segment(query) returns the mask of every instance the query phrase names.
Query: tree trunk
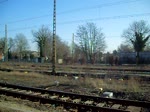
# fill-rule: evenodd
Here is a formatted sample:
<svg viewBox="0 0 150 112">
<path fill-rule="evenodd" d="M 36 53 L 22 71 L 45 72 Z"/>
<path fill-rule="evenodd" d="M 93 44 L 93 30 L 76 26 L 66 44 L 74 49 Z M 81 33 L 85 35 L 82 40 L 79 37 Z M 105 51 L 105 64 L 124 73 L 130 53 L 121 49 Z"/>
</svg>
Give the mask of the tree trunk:
<svg viewBox="0 0 150 112">
<path fill-rule="evenodd" d="M 40 57 L 44 56 L 43 55 L 43 48 L 41 44 L 40 49 Z"/>
<path fill-rule="evenodd" d="M 136 58 L 136 65 L 139 65 L 139 61 L 140 57 L 139 55 L 139 51 L 137 51 Z"/>
</svg>

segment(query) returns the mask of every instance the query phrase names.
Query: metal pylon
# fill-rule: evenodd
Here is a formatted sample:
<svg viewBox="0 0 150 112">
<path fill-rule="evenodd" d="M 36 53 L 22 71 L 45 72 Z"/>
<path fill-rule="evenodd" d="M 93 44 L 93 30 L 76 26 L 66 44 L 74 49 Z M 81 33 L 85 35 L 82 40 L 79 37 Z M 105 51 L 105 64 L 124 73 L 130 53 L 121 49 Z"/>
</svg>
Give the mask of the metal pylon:
<svg viewBox="0 0 150 112">
<path fill-rule="evenodd" d="M 53 50 L 52 63 L 52 73 L 54 76 L 56 72 L 55 68 L 56 64 L 55 66 L 56 62 L 56 39 L 55 41 L 56 37 L 56 0 L 54 0 L 54 4 L 53 15 Z"/>
</svg>

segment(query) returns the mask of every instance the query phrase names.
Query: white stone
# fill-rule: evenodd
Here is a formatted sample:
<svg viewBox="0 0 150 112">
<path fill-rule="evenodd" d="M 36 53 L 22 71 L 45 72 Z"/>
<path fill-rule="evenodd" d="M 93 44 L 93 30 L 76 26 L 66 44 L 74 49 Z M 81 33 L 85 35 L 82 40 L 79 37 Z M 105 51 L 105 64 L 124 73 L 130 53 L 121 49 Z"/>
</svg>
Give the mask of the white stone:
<svg viewBox="0 0 150 112">
<path fill-rule="evenodd" d="M 113 92 L 104 92 L 103 95 L 103 97 L 110 98 L 114 97 L 113 96 Z"/>
<path fill-rule="evenodd" d="M 56 80 L 56 81 L 53 82 L 56 84 L 56 86 L 60 86 L 59 85 L 60 82 Z"/>
<path fill-rule="evenodd" d="M 78 76 L 74 76 L 74 78 L 76 81 L 79 77 Z"/>
</svg>

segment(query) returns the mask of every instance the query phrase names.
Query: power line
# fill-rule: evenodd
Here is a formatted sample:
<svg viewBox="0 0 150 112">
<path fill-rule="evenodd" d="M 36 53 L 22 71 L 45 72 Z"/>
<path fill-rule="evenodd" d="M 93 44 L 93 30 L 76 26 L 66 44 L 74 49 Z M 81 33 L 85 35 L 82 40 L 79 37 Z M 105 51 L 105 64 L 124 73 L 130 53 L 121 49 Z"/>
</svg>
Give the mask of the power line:
<svg viewBox="0 0 150 112">
<path fill-rule="evenodd" d="M 71 24 L 84 22 L 87 21 L 85 22 L 91 21 L 95 21 L 106 20 L 121 19 L 131 18 L 135 17 L 146 16 L 150 16 L 150 13 L 142 13 L 140 14 L 136 14 L 128 15 L 124 15 L 114 16 L 108 17 L 98 18 L 84 19 L 76 20 L 72 21 L 60 22 L 56 23 L 62 25 L 67 24 Z M 11 31 L 23 30 L 27 29 L 36 28 L 39 26 L 35 25 L 33 26 L 32 26 L 20 28 L 12 29 L 8 31 Z M 47 24 L 49 26 L 53 24 Z M 4 32 L 5 31 L 0 31 L 0 32 Z"/>
<path fill-rule="evenodd" d="M 1 2 L 0 0 L 0 4 L 1 4 L 8 1 L 9 0 L 2 0 Z"/>
<path fill-rule="evenodd" d="M 125 15 L 116 16 L 108 17 L 98 18 L 84 19 L 76 20 L 72 21 L 68 21 L 59 23 L 57 24 L 69 24 L 82 22 L 89 21 L 93 21 L 106 20 L 117 19 L 130 18 L 144 16 L 150 16 L 150 13 L 143 13 L 139 14 Z"/>
<path fill-rule="evenodd" d="M 94 6 L 79 8 L 66 11 L 61 11 L 63 12 L 56 13 L 56 15 L 66 14 L 70 13 L 77 12 L 84 10 L 88 10 L 98 8 L 110 6 L 123 4 L 135 2 L 140 1 L 142 0 L 136 0 L 126 1 L 122 0 L 122 1 L 107 3 Z M 33 19 L 38 19 L 46 17 L 53 16 L 53 14 L 46 14 L 48 15 L 44 15 L 32 17 L 19 20 L 14 21 L 10 21 L 6 23 L 9 24 L 11 24 L 19 22 L 28 21 L 35 20 Z M 7 0 L 3 0 L 3 2 L 5 1 L 9 1 Z M 0 25 L 4 25 L 5 24 L 0 24 Z"/>
<path fill-rule="evenodd" d="M 24 27 L 12 29 L 8 30 L 10 32 L 21 30 L 27 30 L 33 28 L 37 28 L 37 26 L 35 24 L 34 26 Z M 0 31 L 0 33 L 3 32 L 5 31 Z"/>
<path fill-rule="evenodd" d="M 67 11 L 65 11 L 57 13 L 57 14 L 61 15 L 59 14 L 65 14 L 69 13 L 76 12 L 84 10 L 91 9 L 100 8 L 109 6 L 118 5 L 129 3 L 140 1 L 142 0 L 132 0 L 128 1 L 122 0 L 123 1 L 114 2 L 102 4 L 94 6 L 85 7 L 74 9 Z"/>
<path fill-rule="evenodd" d="M 19 22 L 28 21 L 41 18 L 45 17 L 49 17 L 51 15 L 41 15 L 43 16 L 39 16 L 28 18 L 19 20 L 8 22 L 8 24 L 11 24 Z M 1 24 L 0 23 L 0 25 L 1 25 Z"/>
</svg>

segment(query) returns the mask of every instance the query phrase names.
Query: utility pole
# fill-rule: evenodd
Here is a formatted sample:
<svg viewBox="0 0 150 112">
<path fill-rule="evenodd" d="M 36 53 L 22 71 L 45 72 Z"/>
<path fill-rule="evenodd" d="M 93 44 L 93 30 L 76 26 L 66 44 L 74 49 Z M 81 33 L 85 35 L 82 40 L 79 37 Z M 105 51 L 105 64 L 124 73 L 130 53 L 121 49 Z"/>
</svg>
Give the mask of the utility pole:
<svg viewBox="0 0 150 112">
<path fill-rule="evenodd" d="M 54 4 L 53 15 L 53 50 L 52 63 L 52 75 L 55 75 L 56 73 L 55 67 L 56 61 L 56 39 L 55 41 L 56 37 L 56 0 L 54 0 Z"/>
<path fill-rule="evenodd" d="M 8 52 L 7 39 L 7 25 L 5 25 L 5 42 L 4 53 L 4 57 L 5 61 L 8 61 Z"/>
</svg>

